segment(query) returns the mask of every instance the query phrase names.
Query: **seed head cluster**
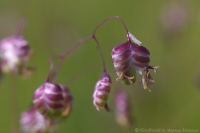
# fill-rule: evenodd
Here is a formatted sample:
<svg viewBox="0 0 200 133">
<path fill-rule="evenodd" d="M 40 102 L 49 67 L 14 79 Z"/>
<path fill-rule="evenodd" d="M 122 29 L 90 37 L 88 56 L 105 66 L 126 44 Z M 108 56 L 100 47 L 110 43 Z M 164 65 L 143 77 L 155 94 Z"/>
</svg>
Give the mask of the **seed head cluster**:
<svg viewBox="0 0 200 133">
<path fill-rule="evenodd" d="M 96 83 L 94 88 L 93 99 L 93 103 L 95 107 L 98 111 L 105 109 L 108 111 L 112 112 L 108 105 L 108 96 L 111 90 L 112 79 L 107 70 L 101 48 L 99 43 L 96 38 L 95 33 L 98 28 L 104 23 L 108 20 L 115 18 L 120 20 L 124 26 L 127 32 L 128 40 L 115 46 L 114 46 L 111 52 L 112 62 L 114 66 L 114 69 L 118 77 L 115 79 L 118 81 L 122 81 L 126 85 L 133 85 L 137 79 L 140 79 L 144 89 L 149 89 L 150 85 L 154 82 L 153 78 L 151 77 L 149 69 L 153 69 L 155 73 L 158 66 L 149 66 L 150 62 L 150 54 L 149 50 L 145 47 L 140 44 L 143 44 L 130 33 L 121 19 L 117 16 L 112 16 L 107 18 L 98 25 L 93 32 L 93 34 L 81 40 L 76 43 L 65 52 L 58 56 L 60 60 L 54 69 L 53 66 L 52 58 L 48 58 L 51 64 L 49 74 L 45 82 L 42 82 L 39 86 L 35 91 L 33 95 L 32 103 L 30 108 L 21 114 L 20 122 L 22 131 L 25 133 L 49 133 L 53 131 L 58 124 L 68 117 L 73 109 L 73 97 L 68 87 L 62 84 L 58 84 L 56 80 L 57 73 L 59 68 L 62 64 L 64 60 L 67 56 L 66 55 L 80 44 L 90 39 L 94 39 L 99 49 L 102 61 L 103 67 L 103 73 L 100 79 L 98 79 Z M 23 35 L 18 34 L 5 38 L 0 41 L 0 60 L 1 58 L 0 67 L 2 72 L 7 73 L 21 75 L 26 76 L 30 74 L 29 67 L 28 69 L 27 64 L 32 54 L 28 41 L 24 37 Z M 128 100 L 127 95 L 123 92 L 121 92 L 116 95 L 115 103 L 116 105 L 115 111 L 116 121 L 122 125 L 130 125 L 131 122 L 130 117 Z"/>
</svg>

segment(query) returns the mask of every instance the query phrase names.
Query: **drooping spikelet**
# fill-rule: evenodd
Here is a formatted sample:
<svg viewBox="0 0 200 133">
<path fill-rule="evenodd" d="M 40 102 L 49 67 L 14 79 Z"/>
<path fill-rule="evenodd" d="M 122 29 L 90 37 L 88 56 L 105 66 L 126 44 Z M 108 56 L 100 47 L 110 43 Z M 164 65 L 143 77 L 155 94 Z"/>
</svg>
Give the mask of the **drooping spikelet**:
<svg viewBox="0 0 200 133">
<path fill-rule="evenodd" d="M 149 86 L 151 86 L 152 85 L 154 81 L 150 74 L 149 69 L 153 69 L 156 74 L 156 69 L 160 67 L 156 66 L 149 66 L 150 60 L 150 53 L 148 49 L 143 46 L 141 46 L 141 42 L 134 37 L 130 32 L 128 32 L 128 36 L 131 41 L 132 41 L 131 43 L 131 47 L 130 47 L 132 55 L 133 65 L 138 74 L 142 76 L 141 83 L 142 81 L 143 87 L 144 89 L 148 89 L 150 92 Z"/>
<path fill-rule="evenodd" d="M 54 84 L 49 82 L 46 82 L 42 85 L 35 91 L 33 99 L 33 104 L 36 109 L 43 115 L 46 117 L 44 118 L 48 118 L 56 120 L 61 120 L 67 117 L 71 113 L 73 102 L 73 98 L 68 88 L 63 85 Z"/>
<path fill-rule="evenodd" d="M 93 103 L 97 110 L 99 111 L 104 108 L 107 108 L 105 109 L 109 110 L 107 104 L 108 95 L 110 91 L 111 87 L 111 82 L 112 82 L 110 77 L 108 73 L 106 72 L 104 72 L 102 76 L 98 81 L 95 86 L 95 89 L 93 95 Z"/>
<path fill-rule="evenodd" d="M 65 101 L 63 95 L 63 91 L 59 85 L 47 82 L 46 82 L 43 84 L 35 91 L 33 99 L 33 104 L 36 109 L 43 115 L 47 118 L 56 119 L 60 119 L 61 116 L 65 109 Z"/>
<path fill-rule="evenodd" d="M 15 35 L 8 37 L 1 40 L 0 43 L 0 50 L 1 66 L 2 72 L 6 73 L 19 74 L 23 76 L 29 76 L 31 73 L 31 69 L 26 66 L 27 61 L 29 60 L 33 53 L 30 49 L 28 42 L 22 35 Z"/>
<path fill-rule="evenodd" d="M 44 118 L 44 116 L 39 113 L 36 109 L 32 108 L 30 108 L 30 109 L 26 111 L 21 114 L 20 121 L 21 129 L 23 133 L 52 133 L 50 132 L 55 131 L 57 125 L 55 121 L 52 121 Z"/>
<path fill-rule="evenodd" d="M 132 124 L 132 120 L 133 122 L 130 110 L 130 105 L 129 101 L 128 96 L 124 91 L 121 90 L 117 92 L 115 96 L 115 116 L 117 123 L 121 126 L 125 127 L 133 125 Z"/>
<path fill-rule="evenodd" d="M 150 60 L 150 53 L 148 49 L 141 45 L 141 42 L 137 39 L 129 32 L 128 33 L 128 41 L 120 44 L 116 46 L 112 49 L 112 54 L 111 52 L 112 57 L 112 61 L 116 72 L 118 77 L 116 80 L 118 81 L 121 80 L 127 85 L 133 84 L 136 80 L 137 73 L 138 74 L 143 77 L 142 78 L 141 81 L 143 85 L 144 89 L 149 89 L 149 87 L 154 81 L 150 74 L 149 69 L 153 69 L 155 73 L 158 66 L 149 66 Z"/>
<path fill-rule="evenodd" d="M 27 56 L 25 55 L 29 52 L 30 48 L 27 40 L 25 39 L 24 38 L 22 35 L 16 35 L 12 36 L 2 39 L 0 43 L 0 52 L 2 56 L 8 51 L 12 51 L 15 56 L 22 57 Z"/>
<path fill-rule="evenodd" d="M 122 80 L 125 84 L 130 85 L 128 84 L 133 84 L 136 80 L 136 73 L 133 65 L 132 44 L 129 42 L 125 42 L 123 43 L 118 45 L 113 48 L 112 51 L 111 56 L 112 54 L 112 61 L 116 72 L 119 78 L 116 79 L 118 80 Z"/>
</svg>

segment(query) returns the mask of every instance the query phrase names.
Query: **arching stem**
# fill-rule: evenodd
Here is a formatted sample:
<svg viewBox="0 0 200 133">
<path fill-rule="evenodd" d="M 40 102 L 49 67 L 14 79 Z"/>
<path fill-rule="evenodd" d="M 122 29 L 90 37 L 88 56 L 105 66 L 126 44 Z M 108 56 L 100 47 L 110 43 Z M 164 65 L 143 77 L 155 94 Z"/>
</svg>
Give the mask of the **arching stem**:
<svg viewBox="0 0 200 133">
<path fill-rule="evenodd" d="M 102 59 L 103 67 L 103 72 L 106 72 L 106 68 L 105 61 L 102 51 L 102 50 L 98 41 L 94 35 L 93 38 L 97 44 L 98 46 L 99 51 Z"/>
<path fill-rule="evenodd" d="M 73 45 L 62 54 L 59 56 L 57 57 L 60 58 L 60 59 L 56 67 L 55 68 L 53 75 L 54 79 L 53 81 L 55 82 L 56 80 L 58 71 L 62 64 L 63 64 L 64 60 L 69 53 L 71 51 L 77 47 L 77 46 L 86 41 L 90 39 L 91 37 L 92 39 L 91 35 L 83 39 L 78 41 L 78 42 Z M 55 57 L 57 56 L 53 57 L 53 58 L 57 58 Z"/>
<path fill-rule="evenodd" d="M 58 71 L 62 64 L 63 64 L 64 60 L 69 53 L 78 46 L 86 41 L 90 39 L 94 39 L 98 47 L 98 51 L 99 50 L 102 61 L 103 67 L 103 72 L 106 72 L 106 68 L 105 61 L 102 51 L 102 50 L 98 41 L 96 38 L 95 34 L 96 34 L 97 29 L 101 26 L 108 20 L 112 19 L 116 19 L 120 20 L 120 21 L 124 27 L 126 31 L 126 33 L 128 37 L 128 41 L 130 41 L 129 33 L 127 28 L 122 20 L 119 16 L 111 16 L 105 19 L 97 25 L 93 31 L 93 33 L 85 38 L 79 41 L 73 45 L 62 54 L 59 57 L 60 59 L 54 71 L 53 78 L 54 76 L 54 83 L 56 80 Z"/>
<path fill-rule="evenodd" d="M 126 33 L 128 37 L 128 41 L 130 41 L 129 37 L 130 39 L 129 34 L 129 32 L 125 24 L 122 19 L 118 16 L 111 16 L 105 19 L 99 24 L 97 25 L 93 32 L 93 35 L 95 35 L 97 29 L 101 26 L 108 20 L 112 19 L 116 19 L 120 20 L 120 21 L 124 27 L 126 31 Z"/>
</svg>

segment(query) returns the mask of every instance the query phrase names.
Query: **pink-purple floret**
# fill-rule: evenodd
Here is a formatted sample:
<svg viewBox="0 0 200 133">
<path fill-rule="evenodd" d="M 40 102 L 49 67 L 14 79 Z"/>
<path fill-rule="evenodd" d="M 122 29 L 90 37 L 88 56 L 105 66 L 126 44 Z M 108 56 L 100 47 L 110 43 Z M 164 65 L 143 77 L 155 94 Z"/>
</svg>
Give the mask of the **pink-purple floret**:
<svg viewBox="0 0 200 133">
<path fill-rule="evenodd" d="M 133 57 L 135 61 L 142 63 L 147 63 L 147 65 L 150 61 L 150 58 L 148 57 L 138 56 L 140 55 L 134 54 Z"/>
<path fill-rule="evenodd" d="M 34 100 L 40 99 L 39 100 L 39 101 L 35 103 L 36 108 L 40 109 L 39 108 L 44 104 L 56 109 L 57 108 L 61 108 L 65 106 L 63 105 L 64 99 L 62 94 L 62 90 L 59 85 L 53 84 L 47 82 L 45 83 L 37 89 L 34 95 Z M 52 93 L 49 93 L 50 92 Z"/>
<path fill-rule="evenodd" d="M 45 94 L 46 97 L 50 100 L 54 101 L 58 101 L 63 100 L 62 94 Z"/>
<path fill-rule="evenodd" d="M 127 101 L 128 103 L 128 98 L 126 94 L 123 92 L 121 91 L 117 93 L 115 100 L 116 107 L 118 111 L 125 111 L 126 110 L 128 106 Z"/>
<path fill-rule="evenodd" d="M 21 114 L 21 122 L 24 124 L 28 125 L 33 124 L 37 122 L 36 117 L 36 116 L 38 112 L 33 108 L 32 108 L 27 111 Z M 39 113 L 38 115 L 40 115 Z"/>
<path fill-rule="evenodd" d="M 45 90 L 51 91 L 57 93 L 62 93 L 62 90 L 58 84 L 54 84 L 47 82 L 46 83 L 45 82 L 43 86 L 45 87 Z"/>
<path fill-rule="evenodd" d="M 148 49 L 143 46 L 138 46 L 140 45 L 133 44 L 132 46 L 131 44 L 131 49 L 133 52 L 140 53 L 141 54 L 150 56 L 150 53 Z"/>
<path fill-rule="evenodd" d="M 116 58 L 112 58 L 112 62 L 115 63 L 119 63 L 124 60 L 126 59 L 132 54 L 130 48 L 129 50 L 127 47 L 126 52 L 123 53 Z M 112 55 L 114 55 L 113 53 Z"/>
<path fill-rule="evenodd" d="M 51 121 L 46 119 L 35 109 L 31 107 L 30 109 L 22 113 L 21 116 L 20 122 L 22 131 L 25 132 L 37 133 L 41 133 L 48 132 L 54 130 L 55 125 L 56 125 L 55 121 Z"/>
<path fill-rule="evenodd" d="M 69 113 L 62 115 L 62 114 L 65 110 L 66 109 L 70 109 L 71 111 L 72 105 L 72 101 L 73 99 L 68 88 L 62 85 L 55 84 L 47 82 L 46 82 L 38 88 L 35 92 L 33 98 L 33 103 L 35 108 L 42 114 L 46 117 L 49 118 L 54 117 L 59 119 L 69 115 Z M 56 114 L 58 115 L 55 115 Z"/>
<path fill-rule="evenodd" d="M 0 45 L 0 49 L 1 53 L 3 53 L 7 51 L 8 50 L 12 50 L 13 54 L 15 54 L 17 56 L 21 57 L 25 56 L 28 52 L 30 48 L 28 43 L 24 38 L 24 37 L 20 35 L 16 36 L 15 35 L 10 37 L 4 38 L 5 39 L 1 40 Z"/>
</svg>

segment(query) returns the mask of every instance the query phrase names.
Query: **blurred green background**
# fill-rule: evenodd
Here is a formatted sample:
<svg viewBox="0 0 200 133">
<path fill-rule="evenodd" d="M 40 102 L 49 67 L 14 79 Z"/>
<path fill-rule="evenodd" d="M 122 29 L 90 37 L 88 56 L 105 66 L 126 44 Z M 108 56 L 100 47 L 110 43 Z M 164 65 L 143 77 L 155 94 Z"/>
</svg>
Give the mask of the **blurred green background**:
<svg viewBox="0 0 200 133">
<path fill-rule="evenodd" d="M 200 62 L 199 58 L 200 44 L 200 0 L 177 1 L 169 0 L 127 0 L 123 1 L 91 0 L 78 1 L 68 0 L 31 0 L 0 0 L 0 37 L 3 38 L 12 34 L 18 23 L 24 17 L 28 22 L 24 31 L 24 35 L 29 42 L 31 47 L 36 53 L 29 62 L 29 66 L 34 66 L 37 70 L 29 79 L 13 78 L 8 75 L 4 76 L 0 85 L 0 132 L 5 133 L 12 132 L 18 120 L 20 113 L 28 109 L 35 89 L 41 85 L 47 77 L 49 69 L 48 57 L 59 54 L 63 52 L 77 41 L 91 34 L 93 30 L 101 21 L 107 17 L 117 15 L 121 17 L 132 34 L 134 34 L 151 53 L 151 61 L 150 65 L 160 66 L 157 74 L 152 74 L 155 80 L 151 93 L 143 89 L 138 80 L 134 85 L 126 86 L 120 83 L 122 88 L 129 94 L 131 101 L 131 111 L 134 121 L 133 126 L 128 128 L 123 128 L 116 124 L 114 113 L 108 113 L 104 110 L 99 113 L 92 104 L 92 96 L 95 84 L 102 74 L 102 64 L 96 44 L 92 39 L 81 45 L 68 55 L 58 74 L 58 83 L 68 85 L 74 98 L 74 108 L 72 113 L 68 119 L 59 126 L 58 133 L 131 133 L 135 132 L 135 128 L 150 128 L 154 129 L 158 128 L 167 129 L 200 129 L 199 122 L 200 124 L 200 85 Z M 113 87 L 110 93 L 108 103 L 114 109 L 114 94 L 118 85 L 115 81 L 116 75 L 113 66 L 110 53 L 113 47 L 122 42 L 126 41 L 126 33 L 120 22 L 116 18 L 106 22 L 97 32 L 97 38 L 101 45 L 105 59 L 108 71 L 111 75 L 113 82 Z M 12 97 L 11 90 L 16 88 L 16 93 L 17 99 L 16 103 L 11 102 Z"/>
</svg>

